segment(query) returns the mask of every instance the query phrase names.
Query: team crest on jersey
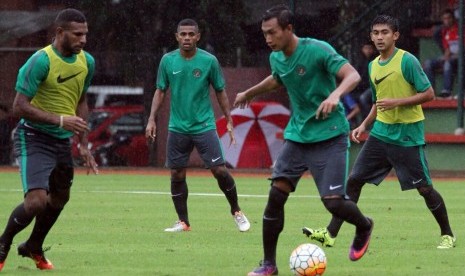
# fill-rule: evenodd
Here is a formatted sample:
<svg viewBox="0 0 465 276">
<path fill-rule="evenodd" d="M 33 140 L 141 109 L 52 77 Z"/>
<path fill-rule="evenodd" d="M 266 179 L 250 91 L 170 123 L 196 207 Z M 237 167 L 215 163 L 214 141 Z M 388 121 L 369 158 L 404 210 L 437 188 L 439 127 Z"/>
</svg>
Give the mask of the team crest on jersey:
<svg viewBox="0 0 465 276">
<path fill-rule="evenodd" d="M 306 68 L 302 65 L 298 64 L 300 65 L 297 65 L 295 69 L 296 73 L 300 76 L 304 75 L 306 72 Z"/>
<path fill-rule="evenodd" d="M 202 73 L 200 69 L 197 68 L 193 70 L 192 73 L 194 77 L 198 78 L 200 77 Z"/>
</svg>

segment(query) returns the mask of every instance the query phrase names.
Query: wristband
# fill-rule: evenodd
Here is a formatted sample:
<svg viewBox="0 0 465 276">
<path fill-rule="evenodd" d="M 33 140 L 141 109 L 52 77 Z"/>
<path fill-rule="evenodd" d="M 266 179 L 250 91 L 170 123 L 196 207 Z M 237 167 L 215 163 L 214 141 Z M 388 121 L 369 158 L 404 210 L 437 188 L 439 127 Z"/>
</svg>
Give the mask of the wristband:
<svg viewBox="0 0 465 276">
<path fill-rule="evenodd" d="M 63 128 L 63 115 L 60 115 L 60 122 L 59 127 L 62 128 Z"/>
</svg>

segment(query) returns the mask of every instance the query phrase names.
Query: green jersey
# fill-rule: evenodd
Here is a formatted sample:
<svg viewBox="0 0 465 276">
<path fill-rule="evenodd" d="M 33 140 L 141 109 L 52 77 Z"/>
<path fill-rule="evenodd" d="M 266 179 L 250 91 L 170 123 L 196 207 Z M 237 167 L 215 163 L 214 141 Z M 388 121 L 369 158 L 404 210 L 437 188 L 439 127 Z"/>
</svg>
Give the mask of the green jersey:
<svg viewBox="0 0 465 276">
<path fill-rule="evenodd" d="M 396 48 L 392 56 L 387 61 L 379 61 L 379 57 L 375 58 L 369 65 L 369 74 L 373 95 L 374 103 L 377 99 L 390 98 L 405 98 L 426 91 L 431 85 L 421 66 L 417 58 L 408 52 Z M 370 134 L 387 143 L 395 144 L 401 146 L 416 146 L 425 144 L 424 133 L 424 116 L 421 105 L 410 105 L 408 106 L 400 106 L 390 110 L 383 111 L 377 110 L 377 117 Z"/>
<path fill-rule="evenodd" d="M 164 92 L 170 88 L 171 95 L 170 108 L 169 130 L 181 133 L 190 134 L 195 134 L 204 132 L 209 130 L 216 129 L 215 119 L 210 96 L 210 84 L 218 92 L 224 91 L 225 86 L 225 82 L 220 65 L 215 56 L 201 49 L 197 48 L 196 54 L 190 59 L 185 59 L 181 54 L 179 49 L 175 50 L 164 55 L 161 60 L 158 71 L 157 80 L 157 88 Z"/>
<path fill-rule="evenodd" d="M 31 99 L 31 105 L 41 110 L 60 115 L 76 115 L 77 106 L 82 94 L 86 92 L 93 76 L 95 66 L 95 62 L 92 56 L 85 51 L 81 51 L 79 54 L 68 57 L 63 57 L 51 44 L 33 54 L 21 68 L 20 68 L 15 88 L 17 92 L 25 95 Z M 36 122 L 25 119 L 21 119 L 30 126 L 58 138 L 68 138 L 75 134 L 56 125 Z"/>
<path fill-rule="evenodd" d="M 308 38 L 300 38 L 295 52 L 287 58 L 282 51 L 270 53 L 270 61 L 272 74 L 275 79 L 286 87 L 289 96 L 292 113 L 284 132 L 284 138 L 293 141 L 303 143 L 313 143 L 329 139 L 345 133 L 349 133 L 349 125 L 347 121 L 342 103 L 339 103 L 336 109 L 325 119 L 315 119 L 316 112 L 321 103 L 336 89 L 336 75 L 342 66 L 348 62 L 348 61 L 336 52 L 333 47 L 324 41 Z"/>
</svg>

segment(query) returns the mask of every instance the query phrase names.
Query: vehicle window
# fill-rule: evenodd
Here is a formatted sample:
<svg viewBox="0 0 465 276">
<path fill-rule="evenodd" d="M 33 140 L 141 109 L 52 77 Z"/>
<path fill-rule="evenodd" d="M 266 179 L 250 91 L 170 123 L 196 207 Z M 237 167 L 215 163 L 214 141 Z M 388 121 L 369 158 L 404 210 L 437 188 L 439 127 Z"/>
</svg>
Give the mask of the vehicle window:
<svg viewBox="0 0 465 276">
<path fill-rule="evenodd" d="M 89 128 L 92 130 L 90 131 L 94 130 L 108 118 L 112 116 L 113 115 L 109 112 L 96 112 L 94 111 L 89 114 L 88 122 Z"/>
<path fill-rule="evenodd" d="M 139 113 L 128 113 L 119 118 L 112 123 L 109 128 L 110 128 L 111 133 L 124 132 L 124 133 L 135 134 L 145 133 L 144 125 L 143 114 Z"/>
</svg>

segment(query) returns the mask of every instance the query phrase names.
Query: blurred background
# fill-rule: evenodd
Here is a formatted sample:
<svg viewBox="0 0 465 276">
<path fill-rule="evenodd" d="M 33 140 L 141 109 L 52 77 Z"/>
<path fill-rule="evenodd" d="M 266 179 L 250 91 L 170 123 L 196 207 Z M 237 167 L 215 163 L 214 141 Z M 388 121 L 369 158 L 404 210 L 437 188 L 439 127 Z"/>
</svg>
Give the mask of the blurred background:
<svg viewBox="0 0 465 276">
<path fill-rule="evenodd" d="M 356 65 L 364 59 L 361 49 L 369 40 L 370 21 L 378 14 L 390 14 L 400 19 L 401 37 L 397 45 L 417 56 L 421 61 L 439 54 L 440 49 L 434 44 L 432 39 L 434 27 L 441 24 L 441 13 L 446 8 L 459 9 L 459 0 L 392 0 L 388 1 L 368 0 L 262 0 L 91 0 L 71 1 L 49 0 L 1 0 L 0 8 L 0 163 L 4 165 L 15 165 L 11 153 L 11 133 L 17 121 L 9 111 L 15 94 L 14 87 L 18 70 L 33 52 L 51 43 L 53 35 L 52 22 L 60 9 L 72 7 L 83 11 L 87 18 L 89 27 L 86 49 L 96 58 L 96 73 L 88 96 L 93 112 L 89 121 L 92 128 L 92 149 L 102 166 L 164 166 L 169 105 L 165 104 L 158 119 L 158 140 L 154 143 L 147 143 L 143 136 L 155 85 L 158 63 L 163 54 L 178 47 L 174 37 L 177 23 L 184 18 L 193 18 L 199 23 L 202 37 L 198 46 L 216 55 L 222 66 L 227 83 L 227 90 L 231 103 L 237 93 L 257 83 L 270 73 L 268 61 L 269 49 L 264 42 L 260 27 L 262 12 L 276 4 L 286 4 L 294 11 L 297 20 L 295 26 L 296 34 L 301 37 L 311 37 L 326 40 L 339 52 Z M 436 101 L 424 107 L 427 114 L 427 140 L 431 144 L 430 165 L 434 170 L 451 171 L 464 170 L 464 135 L 454 135 L 456 128 L 460 127 L 462 114 L 457 115 L 457 99 Z M 278 91 L 257 99 L 261 102 L 278 103 L 289 108 L 285 91 Z M 191 159 L 191 166 L 203 166 L 195 153 Z M 223 115 L 214 103 L 217 119 Z M 260 163 L 254 167 L 268 168 L 270 164 Z M 462 152 L 456 159 L 448 153 Z M 281 129 L 277 129 L 275 136 L 279 138 Z M 355 153 L 359 148 L 355 146 L 350 150 Z M 247 147 L 241 147 L 241 151 L 248 151 Z"/>
</svg>

